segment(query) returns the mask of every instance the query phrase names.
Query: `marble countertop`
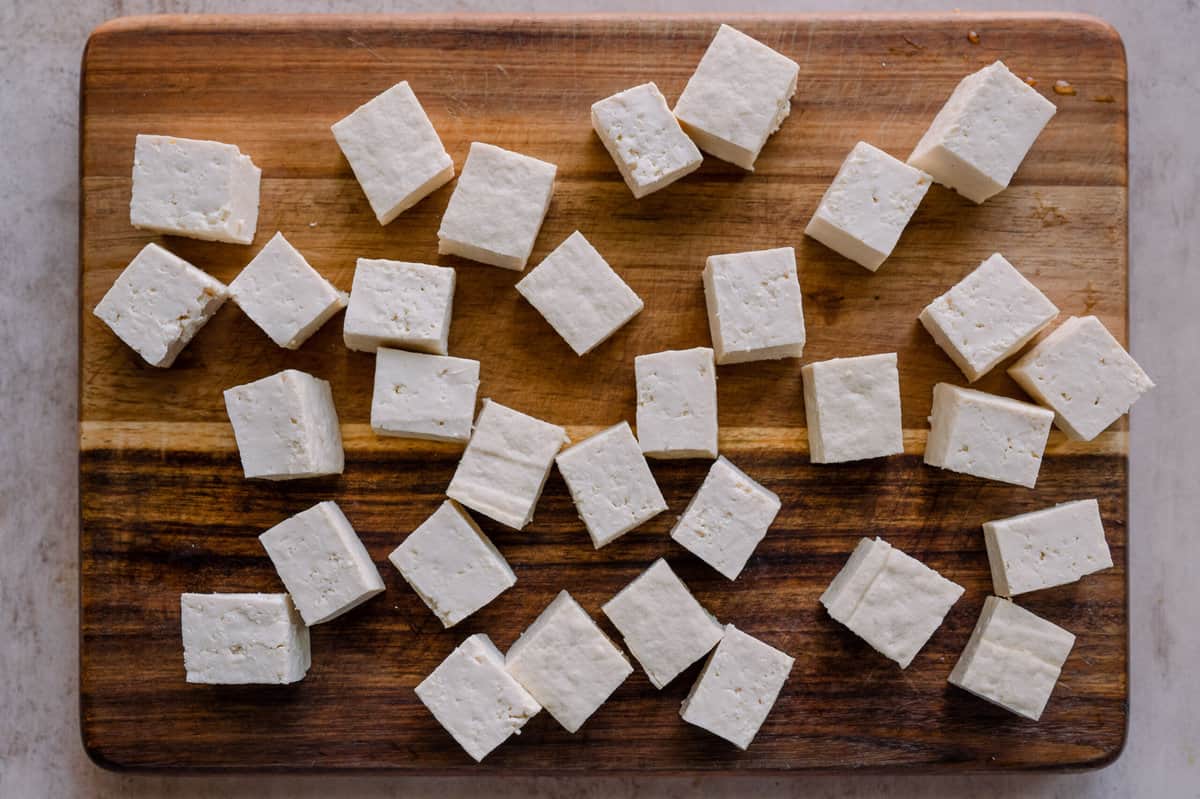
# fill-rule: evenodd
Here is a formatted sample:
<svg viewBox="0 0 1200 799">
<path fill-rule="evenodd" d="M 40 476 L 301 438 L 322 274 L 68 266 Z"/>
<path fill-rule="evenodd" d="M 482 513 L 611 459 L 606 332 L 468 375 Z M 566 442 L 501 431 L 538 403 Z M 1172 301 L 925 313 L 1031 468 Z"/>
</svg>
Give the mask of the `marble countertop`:
<svg viewBox="0 0 1200 799">
<path fill-rule="evenodd" d="M 1200 686 L 1195 665 L 1200 659 L 1200 582 L 1193 574 L 1200 559 L 1200 401 L 1200 378 L 1192 366 L 1200 352 L 1200 226 L 1194 216 L 1200 188 L 1200 141 L 1193 124 L 1200 107 L 1200 4 L 1195 0 L 1066 2 L 1056 6 L 1106 17 L 1125 37 L 1130 69 L 1131 343 L 1135 355 L 1160 386 L 1138 404 L 1133 420 L 1131 484 L 1131 725 L 1125 754 L 1106 770 L 1078 775 L 1021 775 L 963 778 L 872 776 L 770 779 L 444 779 L 256 777 L 131 777 L 104 772 L 89 761 L 80 744 L 77 716 L 77 320 L 77 140 L 79 63 L 88 32 L 99 23 L 120 15 L 163 12 L 448 11 L 719 10 L 736 6 L 774 11 L 939 9 L 933 2 L 761 2 L 750 4 L 679 0 L 632 2 L 445 0 L 335 2 L 331 0 L 43 0 L 0 2 L 0 140 L 5 144 L 0 179 L 0 286 L 0 450 L 8 456 L 0 464 L 0 608 L 5 634 L 0 641 L 0 797 L 311 796 L 489 795 L 530 799 L 573 796 L 784 796 L 801 792 L 812 797 L 983 795 L 1035 797 L 1200 796 Z M 985 10 L 991 5 L 1045 11 L 1046 3 L 955 0 L 960 8 Z"/>
</svg>

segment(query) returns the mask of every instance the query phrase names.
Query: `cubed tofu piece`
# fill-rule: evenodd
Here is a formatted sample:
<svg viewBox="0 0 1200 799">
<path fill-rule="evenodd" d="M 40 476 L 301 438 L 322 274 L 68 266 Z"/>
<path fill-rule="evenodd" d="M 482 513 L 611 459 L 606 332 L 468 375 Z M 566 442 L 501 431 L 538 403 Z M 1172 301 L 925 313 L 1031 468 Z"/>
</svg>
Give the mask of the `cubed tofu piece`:
<svg viewBox="0 0 1200 799">
<path fill-rule="evenodd" d="M 635 198 L 639 199 L 665 187 L 694 171 L 702 162 L 702 157 L 697 147 L 682 129 L 656 84 L 650 82 L 626 90 L 594 103 L 591 108 L 592 126 L 614 161 Z"/>
<path fill-rule="evenodd" d="M 769 136 L 779 129 L 791 110 L 790 99 L 795 92 L 799 67 L 797 63 L 758 41 L 727 25 L 722 24 L 676 103 L 673 113 L 701 150 L 750 171 Z"/>
<path fill-rule="evenodd" d="M 1088 499 L 1065 503 L 1044 509 L 984 523 L 983 528 L 995 593 L 999 596 L 1008 597 L 1074 582 L 1084 576 L 1113 566 L 1097 499 Z"/>
<path fill-rule="evenodd" d="M 344 322 L 344 342 L 349 349 L 374 353 L 381 345 L 440 355 L 447 354 L 456 278 L 454 269 L 418 263 L 362 258 L 357 260 L 349 303 Z"/>
<path fill-rule="evenodd" d="M 637 401 L 636 420 L 639 445 L 648 457 L 662 459 L 693 458 L 716 458 L 718 451 L 718 436 L 716 378 L 712 349 L 700 347 L 687 350 L 666 351 L 635 357 L 635 370 Z"/>
<path fill-rule="evenodd" d="M 930 174 L 935 181 L 952 189 L 976 203 L 981 203 L 1006 188 L 1038 136 L 1056 112 L 1056 107 L 1008 69 L 1001 61 L 996 62 L 962 79 L 908 158 L 908 163 Z"/>
<path fill-rule="evenodd" d="M 949 682 L 985 700 L 1036 722 L 1043 713 L 1075 641 L 1073 634 L 1005 599 L 990 596 L 986 600 L 978 622 L 960 658 L 949 677 Z"/>
<path fill-rule="evenodd" d="M 380 224 L 384 225 L 453 178 L 454 166 L 430 120 L 407 81 L 402 81 L 373 98 L 330 127 L 334 137 L 350 165 Z"/>
<path fill-rule="evenodd" d="M 227 287 L 201 270 L 152 242 L 145 246 L 123 271 L 92 312 L 151 366 L 166 368 L 171 366 L 181 351 L 224 303 L 229 295 Z"/>
<path fill-rule="evenodd" d="M 551 201 L 556 171 L 555 165 L 484 143 L 472 142 L 461 174 L 442 219 L 438 234 L 439 243 L 438 252 L 518 271 L 524 269 Z"/>
<path fill-rule="evenodd" d="M 309 631 L 287 594 L 238 593 L 216 594 L 183 593 L 180 598 L 182 635 L 187 682 L 209 684 L 289 684 L 302 680 L 311 664 Z"/>
<path fill-rule="evenodd" d="M 964 588 L 879 538 L 863 538 L 840 573 L 836 576 L 820 599 L 832 618 L 845 626 L 881 654 L 906 669 L 942 623 L 949 610 L 964 592 Z"/>
<path fill-rule="evenodd" d="M 1141 395 L 1155 386 L 1152 380 L 1095 316 L 1071 317 L 1037 344 L 1008 370 L 1013 379 L 1036 400 L 1054 411 L 1056 425 L 1072 439 L 1090 441 L 1128 411 Z"/>
<path fill-rule="evenodd" d="M 480 364 L 476 360 L 403 351 L 380 347 L 376 352 L 376 363 L 371 410 L 371 427 L 377 434 L 412 438 L 465 443 L 470 438 L 480 374 Z"/>
<path fill-rule="evenodd" d="M 801 357 L 806 339 L 801 293 L 793 247 L 709 256 L 702 275 L 709 323 L 717 364 Z"/>
<path fill-rule="evenodd" d="M 806 364 L 801 370 L 811 459 L 812 463 L 836 463 L 888 456 L 902 453 L 904 447 L 898 370 L 896 352 L 834 359 Z"/>
</svg>

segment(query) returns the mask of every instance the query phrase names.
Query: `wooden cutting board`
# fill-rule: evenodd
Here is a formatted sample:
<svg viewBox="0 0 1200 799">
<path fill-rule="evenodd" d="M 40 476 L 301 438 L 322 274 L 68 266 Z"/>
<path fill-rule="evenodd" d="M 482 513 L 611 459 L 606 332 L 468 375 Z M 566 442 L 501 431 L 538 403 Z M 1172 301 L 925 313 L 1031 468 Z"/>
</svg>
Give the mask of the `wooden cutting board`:
<svg viewBox="0 0 1200 799">
<path fill-rule="evenodd" d="M 1080 16 L 788 16 L 725 19 L 801 63 L 794 110 L 749 174 L 714 159 L 671 188 L 635 202 L 588 124 L 592 101 L 651 79 L 674 101 L 721 20 L 715 17 L 164 17 L 117 20 L 96 31 L 83 58 L 81 172 L 81 719 L 85 747 L 104 766 L 137 769 L 320 769 L 482 773 L 735 772 L 882 769 L 937 771 L 1087 768 L 1109 763 L 1123 747 L 1127 715 L 1127 431 L 1124 420 L 1090 444 L 1070 444 L 1054 432 L 1036 491 L 944 472 L 921 464 L 933 383 L 964 378 L 915 321 L 921 308 L 996 250 L 1004 253 L 1067 314 L 1095 313 L 1124 341 L 1127 310 L 1126 70 L 1122 42 L 1108 25 Z M 278 229 L 340 288 L 349 289 L 356 256 L 450 264 L 459 270 L 450 353 L 483 361 L 481 394 L 567 427 L 575 438 L 634 415 L 634 355 L 710 343 L 699 273 L 708 254 L 787 245 L 796 246 L 809 334 L 805 361 L 893 350 L 899 353 L 906 455 L 848 465 L 809 465 L 798 360 L 719 368 L 722 452 L 783 497 L 784 511 L 740 578 L 732 584 L 671 542 L 666 533 L 708 469 L 703 461 L 652 464 L 672 511 L 594 552 L 557 472 L 550 479 L 532 525 L 520 533 L 480 520 L 520 576 L 516 587 L 456 628 L 445 632 L 385 557 L 438 504 L 459 455 L 455 447 L 374 437 L 368 426 L 373 358 L 343 348 L 339 316 L 296 353 L 278 349 L 230 302 L 166 371 L 145 366 L 90 311 L 148 237 L 128 221 L 133 137 L 141 131 L 237 143 L 264 170 L 258 234 L 252 247 L 164 238 L 169 249 L 227 282 Z M 615 635 L 598 607 L 659 556 L 664 555 L 712 612 L 796 657 L 795 671 L 747 753 L 679 720 L 678 709 L 700 666 L 658 692 L 639 669 L 575 736 L 542 713 L 477 768 L 417 700 L 412 689 L 468 634 L 484 631 L 503 649 L 565 587 Z M 580 228 L 645 301 L 645 311 L 595 352 L 578 359 L 512 288 L 516 273 L 436 255 L 436 228 L 453 186 L 446 186 L 386 227 L 378 226 L 328 126 L 399 79 L 410 81 L 460 168 L 471 140 L 486 141 L 558 164 L 558 185 L 531 264 Z M 934 185 L 891 259 L 874 275 L 804 237 L 801 231 L 845 154 L 862 138 L 903 159 L 961 76 L 1001 58 L 1060 108 L 1007 190 L 980 207 Z M 312 629 L 313 669 L 291 687 L 216 687 L 185 684 L 179 626 L 180 592 L 283 590 L 255 536 L 281 519 L 325 498 L 339 501 L 381 569 L 388 591 L 340 620 Z M 1041 723 L 1026 722 L 946 684 L 990 587 L 981 522 L 1092 495 L 1099 499 L 1116 567 L 1078 583 L 1024 597 L 1021 603 L 1079 636 Z M 880 535 L 966 587 L 966 593 L 912 665 L 903 672 L 830 619 L 816 600 L 862 535 Z M 344 476 L 277 484 L 243 480 L 220 392 L 284 368 L 298 368 L 331 380 L 347 446 Z M 1021 398 L 1001 368 L 978 387 Z M 1075 94 L 1053 92 L 1055 80 L 1069 80 Z"/>
</svg>

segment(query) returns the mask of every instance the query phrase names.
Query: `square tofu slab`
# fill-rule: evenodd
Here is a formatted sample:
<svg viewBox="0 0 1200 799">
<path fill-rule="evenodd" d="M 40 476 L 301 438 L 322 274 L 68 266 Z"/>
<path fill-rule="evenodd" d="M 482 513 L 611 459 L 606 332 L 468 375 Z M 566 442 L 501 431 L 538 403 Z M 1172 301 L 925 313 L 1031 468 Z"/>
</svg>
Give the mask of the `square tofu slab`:
<svg viewBox="0 0 1200 799">
<path fill-rule="evenodd" d="M 627 422 L 621 422 L 559 453 L 556 462 L 594 545 L 598 549 L 666 510 L 667 506 L 635 437 Z"/>
<path fill-rule="evenodd" d="M 1113 563 L 1107 542 L 1097 500 L 1089 499 L 1060 504 L 1050 508 L 984 523 L 983 528 L 995 593 L 1004 598 L 1028 592 L 1075 582 L 1085 575 L 1112 567 Z"/>
<path fill-rule="evenodd" d="M 643 302 L 610 266 L 580 232 L 575 231 L 535 268 L 516 284 L 515 288 L 550 324 L 576 354 L 582 356 L 604 341 L 643 309 Z"/>
<path fill-rule="evenodd" d="M 564 589 L 521 635 L 506 654 L 505 663 L 508 671 L 569 733 L 577 732 L 582 725 L 632 673 L 632 667 L 620 649 L 609 639 L 581 606 Z"/>
<path fill-rule="evenodd" d="M 100 319 L 123 341 L 152 366 L 165 368 L 171 366 L 181 351 L 224 303 L 229 295 L 227 287 L 201 270 L 152 242 L 145 246 L 124 270 L 94 309 L 93 314 Z"/>
<path fill-rule="evenodd" d="M 466 442 L 470 438 L 479 381 L 480 365 L 476 360 L 409 352 L 381 347 L 376 351 L 376 365 L 371 410 L 371 426 L 376 434 L 442 441 Z"/>
<path fill-rule="evenodd" d="M 794 664 L 795 659 L 727 623 L 722 639 L 710 656 L 702 672 L 681 707 L 681 716 L 686 722 L 700 727 L 734 744 L 743 750 L 748 748 L 773 706 Z"/>
<path fill-rule="evenodd" d="M 226 243 L 249 244 L 254 238 L 258 216 L 261 170 L 236 146 L 217 142 L 152 135 L 137 135 L 135 145 L 130 220 L 133 227 L 158 233 Z"/>
<path fill-rule="evenodd" d="M 407 81 L 402 81 L 367 102 L 330 127 L 333 135 L 351 167 L 381 225 L 386 225 L 404 211 L 453 178 L 454 166 L 436 131 Z"/>
<path fill-rule="evenodd" d="M 938 344 L 972 382 L 978 380 L 998 364 L 1018 351 L 1058 315 L 1058 308 L 998 252 L 991 256 L 947 292 L 937 298 L 922 311 L 918 319 Z"/>
<path fill-rule="evenodd" d="M 700 347 L 687 350 L 666 351 L 635 357 L 635 371 L 637 398 L 636 424 L 639 443 L 647 457 L 663 459 L 690 458 L 716 458 L 718 450 L 716 375 L 712 349 Z"/>
<path fill-rule="evenodd" d="M 949 677 L 949 682 L 987 701 L 1034 721 L 1039 719 L 1049 699 L 1075 641 L 1073 634 L 1007 600 L 992 596 L 987 598 L 976 626 L 960 658 Z"/>
<path fill-rule="evenodd" d="M 451 501 L 446 501 L 389 555 L 389 559 L 408 583 L 448 629 L 489 603 L 515 583 L 517 578 L 505 559 L 468 514 Z"/>
<path fill-rule="evenodd" d="M 806 228 L 804 233 L 845 257 L 872 271 L 876 271 L 890 255 L 931 184 L 930 176 L 865 142 L 858 142 L 844 161 Z"/>
<path fill-rule="evenodd" d="M 899 382 L 896 352 L 836 359 L 807 364 L 801 369 L 811 459 L 812 463 L 835 463 L 887 456 L 904 452 Z"/>
<path fill-rule="evenodd" d="M 329 382 L 296 370 L 285 370 L 268 377 L 226 390 L 224 394 L 225 405 L 234 431 L 245 477 L 284 480 L 343 473 L 344 455 L 340 429 Z"/>
<path fill-rule="evenodd" d="M 438 233 L 439 253 L 453 255 L 500 267 L 519 271 L 524 269 L 549 206 L 556 173 L 555 165 L 484 143 L 473 142 L 461 174 L 444 214 Z"/>
<path fill-rule="evenodd" d="M 1053 412 L 1031 404 L 970 389 L 940 383 L 935 385 L 929 432 L 924 458 L 925 464 L 974 476 L 1034 488 L 1054 416 Z"/>
<path fill-rule="evenodd" d="M 758 41 L 727 25 L 722 24 L 676 103 L 674 113 L 686 131 L 701 149 L 716 157 L 752 171 L 756 160 L 768 137 L 779 129 L 791 110 L 790 99 L 795 92 L 799 68 L 797 63 Z"/>
<path fill-rule="evenodd" d="M 622 635 L 624 642 L 656 688 L 663 688 L 687 668 L 708 653 L 722 637 L 723 627 L 695 598 L 664 560 L 660 559 L 603 605 L 602 610 Z"/>
<path fill-rule="evenodd" d="M 211 684 L 288 684 L 302 680 L 311 664 L 309 632 L 287 594 L 236 593 L 220 594 L 183 593 L 181 597 L 181 624 L 187 682 Z"/>
<path fill-rule="evenodd" d="M 541 711 L 541 706 L 505 669 L 503 656 L 486 634 L 477 634 L 468 638 L 416 687 L 416 694 L 438 721 L 476 762 L 480 762 L 490 752 L 514 734 L 518 734 L 527 721 Z"/>
<path fill-rule="evenodd" d="M 996 62 L 962 79 L 910 155 L 908 163 L 930 174 L 934 179 L 978 204 L 1005 189 L 1036 139 L 1056 111 L 1056 107 L 1008 69 L 1001 61 Z"/>
<path fill-rule="evenodd" d="M 523 529 L 531 520 L 556 455 L 569 440 L 564 429 L 506 407 L 489 399 L 484 399 L 471 437 L 446 492 L 449 497 L 480 513 L 517 530 Z"/>
<path fill-rule="evenodd" d="M 663 188 L 689 174 L 700 166 L 702 157 L 697 147 L 683 131 L 657 86 L 651 82 L 620 92 L 593 104 L 590 112 L 593 128 L 615 162 L 622 176 L 635 197 L 639 199 Z"/>
<path fill-rule="evenodd" d="M 1154 383 L 1121 345 L 1095 316 L 1071 317 L 1037 344 L 1008 370 L 1013 379 L 1036 400 L 1054 411 L 1056 425 L 1072 439 L 1090 441 L 1128 411 L 1142 394 L 1154 387 Z"/>
<path fill-rule="evenodd" d="M 777 495 L 760 485 L 722 456 L 713 463 L 704 481 L 671 531 L 671 538 L 731 580 L 736 579 L 773 522 L 781 507 L 781 501 Z"/>
<path fill-rule="evenodd" d="M 793 247 L 709 256 L 702 276 L 710 329 L 717 364 L 726 364 L 801 356 L 806 338 L 801 295 Z"/>
<path fill-rule="evenodd" d="M 848 561 L 819 599 L 832 617 L 881 653 L 905 669 L 942 623 L 946 614 L 963 593 L 965 589 L 879 538 L 862 538 Z"/>
<path fill-rule="evenodd" d="M 418 263 L 359 258 L 357 262 L 347 311 L 344 322 L 344 342 L 349 349 L 374 353 L 381 345 L 441 355 L 447 354 L 448 340 L 456 278 L 454 269 Z"/>
</svg>

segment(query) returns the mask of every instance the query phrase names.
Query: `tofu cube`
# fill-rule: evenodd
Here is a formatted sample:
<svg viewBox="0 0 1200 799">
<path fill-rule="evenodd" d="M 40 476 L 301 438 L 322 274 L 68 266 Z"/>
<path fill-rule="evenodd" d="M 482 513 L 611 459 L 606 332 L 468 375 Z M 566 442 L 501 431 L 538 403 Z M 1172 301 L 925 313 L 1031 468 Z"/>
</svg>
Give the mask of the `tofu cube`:
<svg viewBox="0 0 1200 799">
<path fill-rule="evenodd" d="M 224 303 L 229 295 L 227 287 L 201 270 L 152 242 L 145 246 L 129 264 L 106 293 L 92 312 L 151 366 L 166 368 L 171 366 L 181 351 Z"/>
<path fill-rule="evenodd" d="M 349 349 L 374 353 L 381 345 L 440 355 L 447 353 L 456 277 L 453 268 L 381 259 L 361 259 L 357 260 L 349 303 L 344 322 L 344 342 Z"/>
<path fill-rule="evenodd" d="M 410 352 L 380 347 L 376 352 L 376 363 L 371 410 L 371 427 L 377 434 L 412 438 L 465 443 L 470 438 L 481 365 L 475 360 Z"/>
<path fill-rule="evenodd" d="M 806 364 L 801 370 L 811 459 L 812 463 L 838 463 L 901 454 L 904 447 L 898 370 L 896 352 L 836 359 Z"/>
<path fill-rule="evenodd" d="M 801 294 L 793 247 L 709 256 L 702 276 L 709 323 L 717 364 L 800 357 L 806 340 Z"/>
<path fill-rule="evenodd" d="M 224 394 L 225 405 L 233 428 L 245 477 L 281 480 L 340 474 L 344 467 L 344 454 L 340 429 L 329 382 L 296 370 L 285 370 L 268 377 L 226 390 Z"/>
<path fill-rule="evenodd" d="M 184 593 L 180 597 L 182 634 L 187 682 L 209 684 L 289 684 L 302 680 L 311 664 L 309 632 L 287 594 L 236 593 L 210 594 Z"/>
<path fill-rule="evenodd" d="M 385 225 L 454 177 L 454 166 L 437 133 L 407 81 L 402 81 L 367 102 L 331 126 L 333 136 L 348 161 L 380 224 Z"/>
<path fill-rule="evenodd" d="M 1042 714 L 1075 641 L 1073 634 L 1007 600 L 992 596 L 987 598 L 976 626 L 960 658 L 949 677 L 949 682 L 985 700 L 1036 722 Z"/>
<path fill-rule="evenodd" d="M 718 450 L 718 437 L 716 379 L 713 350 L 701 347 L 687 350 L 666 351 L 635 357 L 635 372 L 637 399 L 636 421 L 638 439 L 643 452 L 650 458 L 669 459 L 700 457 L 716 458 Z"/>
<path fill-rule="evenodd" d="M 133 227 L 157 233 L 235 244 L 250 244 L 254 238 L 258 216 L 261 170 L 236 146 L 218 142 L 139 134 L 135 143 L 130 220 Z"/>
<path fill-rule="evenodd" d="M 938 344 L 972 382 L 981 378 L 999 363 L 1017 352 L 1058 315 L 1058 308 L 1000 254 L 996 252 L 962 280 L 927 306 L 918 317 L 921 323 Z"/>
<path fill-rule="evenodd" d="M 415 689 L 417 696 L 439 722 L 477 763 L 513 734 L 518 734 L 527 721 L 541 711 L 541 705 L 506 671 L 503 656 L 486 634 L 476 634 L 466 639 L 427 677 Z"/>
<path fill-rule="evenodd" d="M 1035 405 L 970 389 L 940 383 L 935 385 L 929 432 L 923 461 L 929 465 L 974 476 L 1034 488 L 1054 414 Z"/>
<path fill-rule="evenodd" d="M 450 628 L 489 603 L 516 583 L 517 578 L 505 559 L 470 516 L 452 501 L 445 501 L 389 555 L 389 559 L 407 582 L 446 628 Z"/>
<path fill-rule="evenodd" d="M 726 624 L 723 636 L 682 705 L 681 716 L 684 721 L 702 728 L 734 744 L 742 750 L 747 749 L 771 710 L 794 664 L 794 658 L 741 631 L 731 624 Z"/>
<path fill-rule="evenodd" d="M 947 613 L 964 592 L 963 587 L 943 577 L 937 572 L 879 538 L 862 538 L 848 561 L 819 599 L 832 618 L 845 626 L 881 654 L 906 668 L 942 623 Z"/>
<path fill-rule="evenodd" d="M 1056 425 L 1072 439 L 1090 441 L 1128 411 L 1141 395 L 1154 387 L 1154 383 L 1136 362 L 1095 316 L 1071 317 L 1037 344 L 1008 370 L 1011 377 L 1036 400 L 1054 411 Z"/>
<path fill-rule="evenodd" d="M 693 497 L 671 532 L 671 538 L 729 579 L 736 579 L 773 522 L 782 505 L 779 497 L 752 479 L 722 456 L 714 462 L 699 490 Z"/>
<path fill-rule="evenodd" d="M 995 593 L 1003 597 L 1010 597 L 1036 590 L 1072 583 L 1084 576 L 1113 566 L 1097 499 L 1088 499 L 1061 504 L 1045 509 L 984 523 L 983 528 Z"/>
<path fill-rule="evenodd" d="M 518 271 L 525 268 L 550 203 L 556 172 L 555 165 L 484 143 L 472 142 L 463 170 L 442 219 L 438 233 L 439 243 L 438 252 Z"/>
<path fill-rule="evenodd" d="M 682 129 L 656 84 L 650 82 L 626 90 L 594 103 L 591 108 L 592 126 L 614 161 L 635 198 L 639 199 L 665 187 L 694 171 L 702 162 L 702 157 L 697 147 Z"/>
<path fill-rule="evenodd" d="M 874 273 L 890 255 L 931 184 L 930 176 L 865 142 L 858 142 L 842 164 L 805 230 L 805 234 Z"/>
<path fill-rule="evenodd" d="M 1006 188 L 1038 136 L 1056 112 L 1056 107 L 1008 69 L 1001 61 L 996 62 L 962 79 L 910 155 L 908 163 L 930 174 L 935 180 L 978 204 Z"/>
<path fill-rule="evenodd" d="M 622 652 L 604 633 L 581 606 L 564 589 L 521 635 L 506 654 L 505 664 L 508 671 L 568 732 L 576 733 L 584 723 L 632 673 L 632 667 Z"/>
<path fill-rule="evenodd" d="M 797 63 L 758 41 L 727 25 L 722 24 L 676 103 L 674 113 L 684 129 L 703 151 L 750 171 L 769 136 L 779 129 L 791 110 L 790 99 L 795 92 L 799 67 Z"/>
<path fill-rule="evenodd" d="M 654 686 L 661 689 L 710 651 L 722 637 L 723 627 L 695 598 L 664 560 L 660 558 L 604 605 L 601 609 L 621 634 L 625 643 Z"/>
<path fill-rule="evenodd" d="M 449 497 L 504 525 L 520 530 L 530 523 L 556 455 L 569 440 L 564 429 L 506 407 L 489 399 L 484 399 L 471 437 L 446 492 Z"/>
</svg>

